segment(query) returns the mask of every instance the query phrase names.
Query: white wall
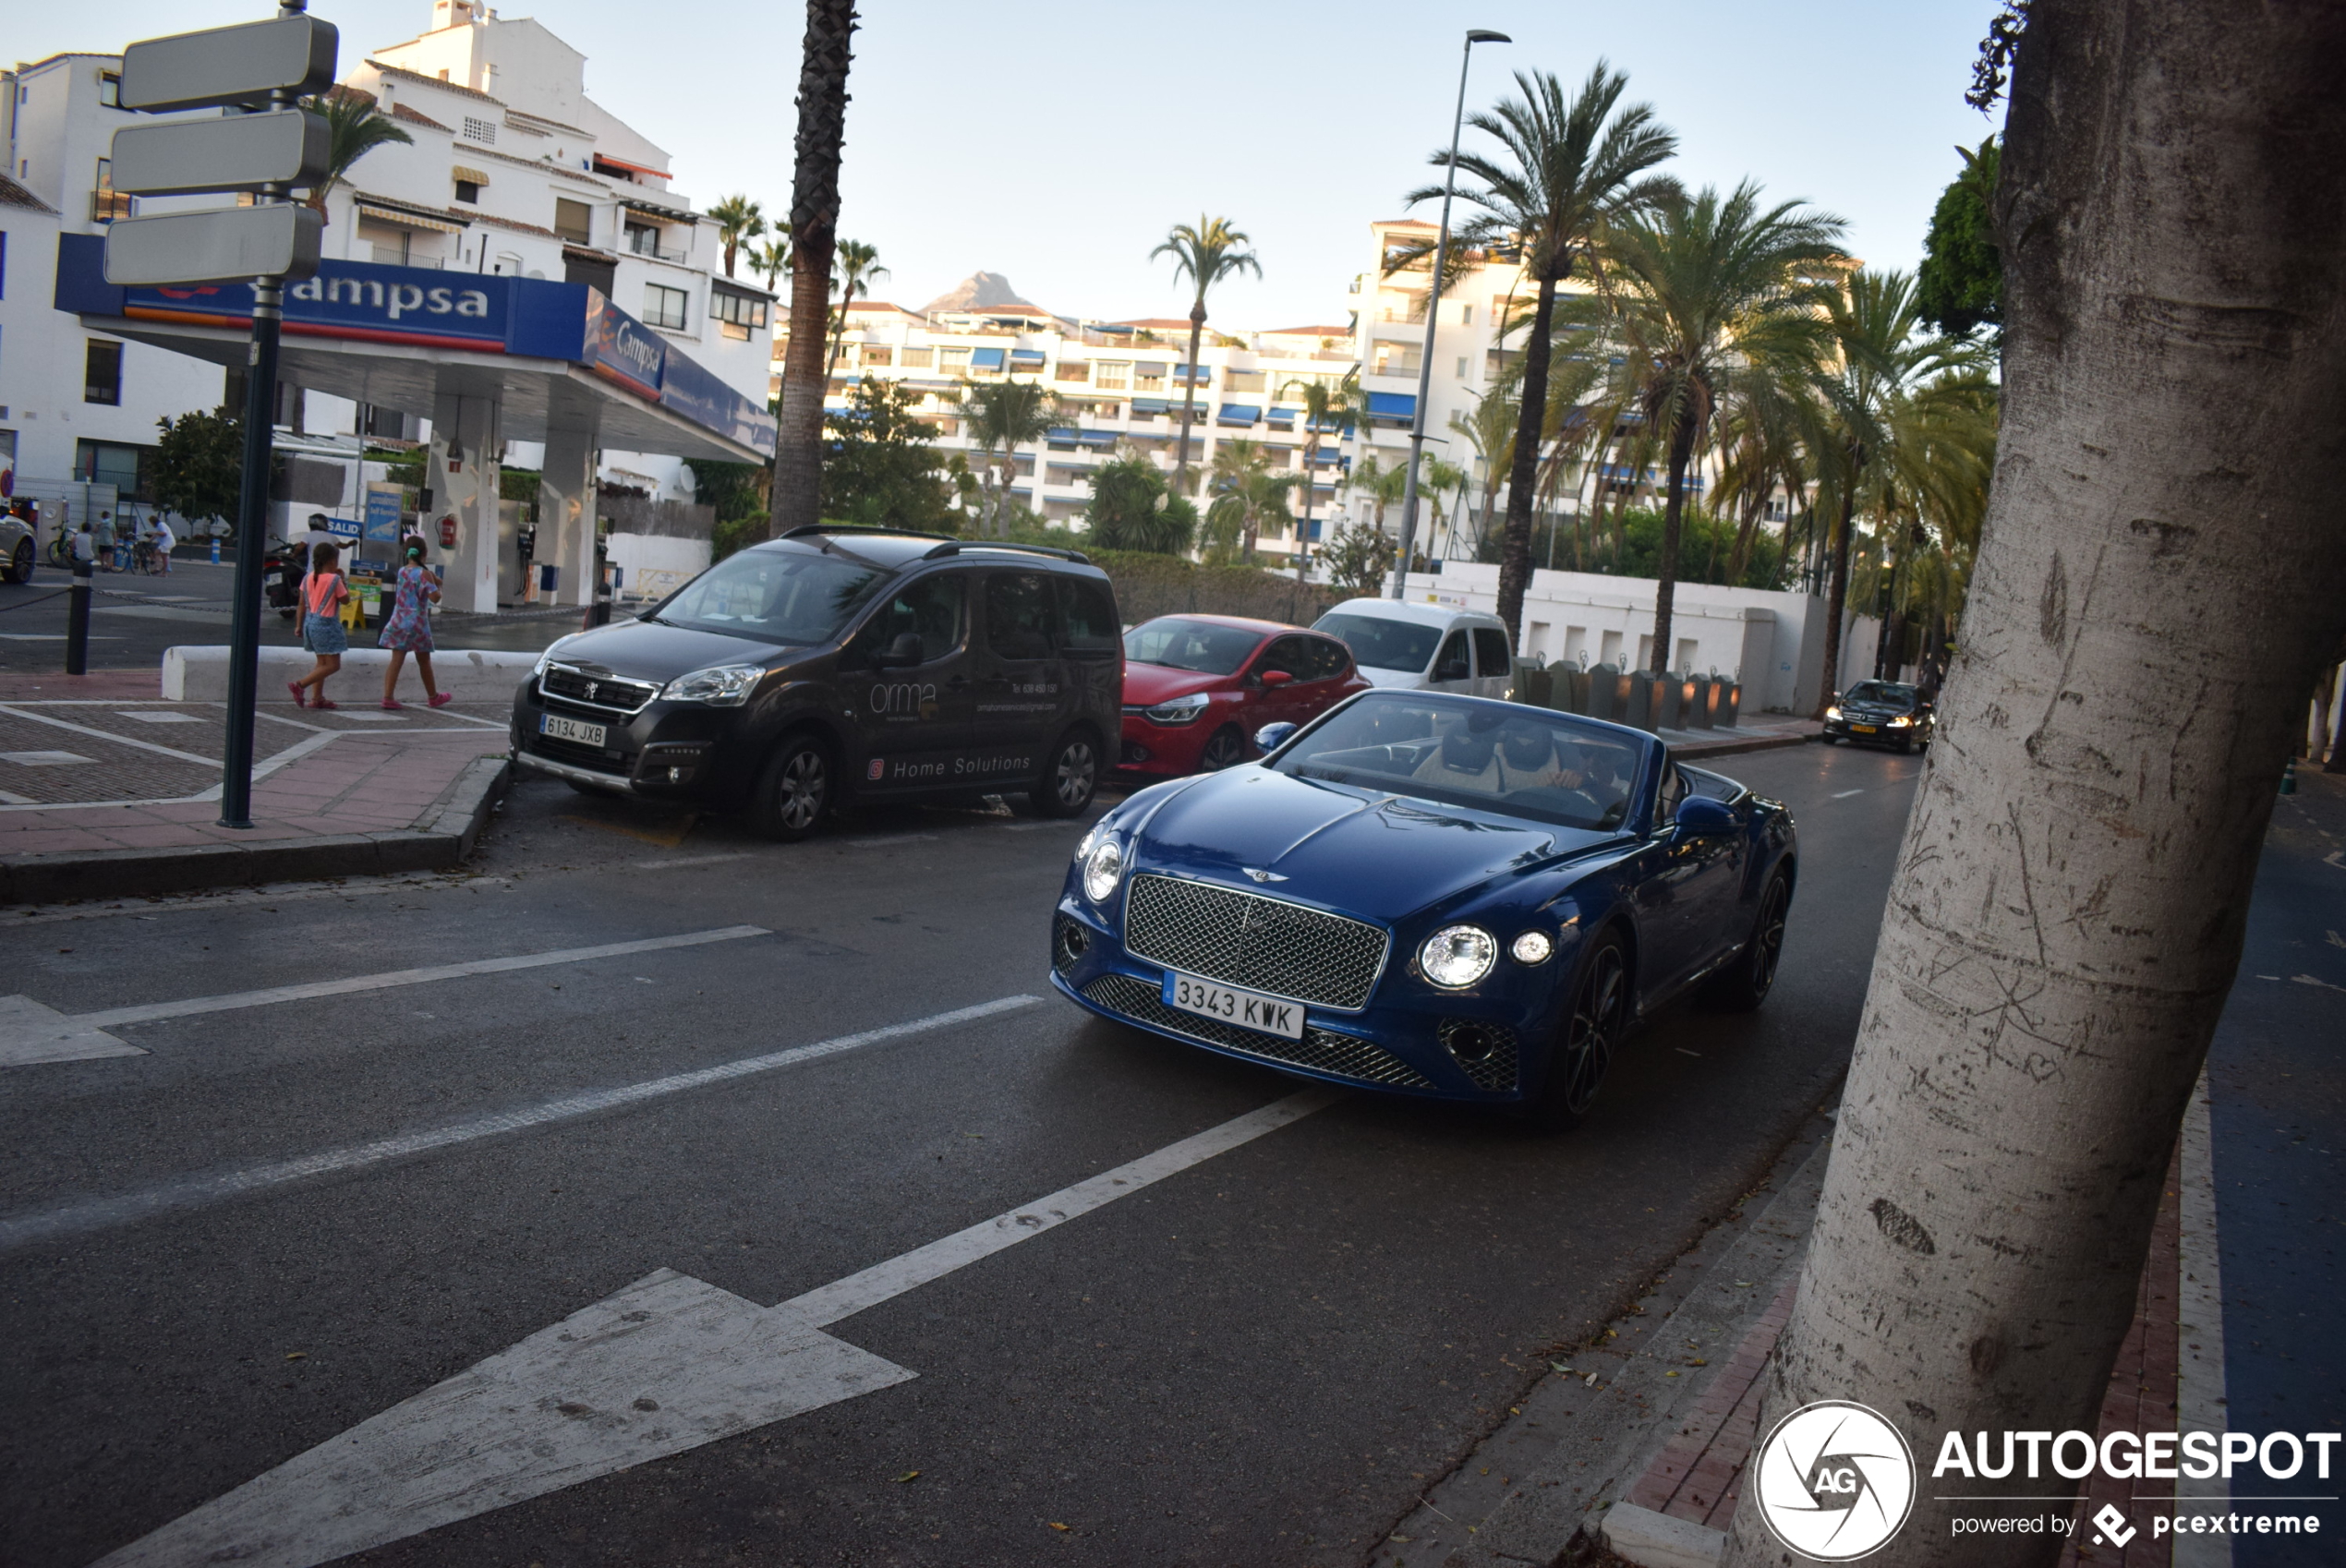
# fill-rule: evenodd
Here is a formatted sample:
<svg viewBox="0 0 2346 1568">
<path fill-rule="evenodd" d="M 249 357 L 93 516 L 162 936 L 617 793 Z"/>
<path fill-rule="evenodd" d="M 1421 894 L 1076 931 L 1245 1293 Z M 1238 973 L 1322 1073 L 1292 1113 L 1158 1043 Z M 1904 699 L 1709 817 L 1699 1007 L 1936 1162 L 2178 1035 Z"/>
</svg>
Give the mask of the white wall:
<svg viewBox="0 0 2346 1568">
<path fill-rule="evenodd" d="M 711 541 L 614 532 L 608 537 L 609 561 L 623 570 L 622 594 L 629 598 L 651 598 L 664 597 L 709 566 L 712 554 Z"/>
</svg>

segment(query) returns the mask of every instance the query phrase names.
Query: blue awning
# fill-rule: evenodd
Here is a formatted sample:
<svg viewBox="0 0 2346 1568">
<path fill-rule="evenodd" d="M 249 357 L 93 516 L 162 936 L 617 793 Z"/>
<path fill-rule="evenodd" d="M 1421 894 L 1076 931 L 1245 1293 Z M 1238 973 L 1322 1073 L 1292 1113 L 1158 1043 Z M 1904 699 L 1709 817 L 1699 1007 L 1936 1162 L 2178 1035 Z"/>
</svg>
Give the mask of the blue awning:
<svg viewBox="0 0 2346 1568">
<path fill-rule="evenodd" d="M 1192 380 L 1201 385 L 1208 383 L 1211 379 L 1211 367 L 1177 364 L 1172 367 L 1172 379 L 1177 384 Z"/>
<path fill-rule="evenodd" d="M 1159 415 L 1170 413 L 1172 405 L 1168 401 L 1160 399 L 1135 398 L 1130 401 L 1131 413 Z"/>
<path fill-rule="evenodd" d="M 1073 427 L 1054 427 L 1047 431 L 1046 440 L 1055 442 L 1072 443 L 1078 439 L 1079 431 Z"/>
<path fill-rule="evenodd" d="M 1333 447 L 1323 447 L 1314 452 L 1311 461 L 1315 464 L 1331 464 L 1340 462 L 1342 454 L 1339 449 Z"/>
<path fill-rule="evenodd" d="M 1040 367 L 1046 362 L 1046 356 L 1041 350 L 1013 349 L 1010 351 L 1010 362 L 1015 367 Z"/>
<path fill-rule="evenodd" d="M 1373 392 L 1368 394 L 1368 413 L 1372 418 L 1414 419 L 1418 401 L 1414 394 L 1408 394 Z"/>
<path fill-rule="evenodd" d="M 971 350 L 971 361 L 973 368 L 999 370 L 1003 368 L 1005 351 L 998 347 L 979 347 Z"/>
<path fill-rule="evenodd" d="M 1267 417 L 1274 423 L 1291 423 L 1303 412 L 1298 407 L 1274 405 L 1268 411 Z"/>
<path fill-rule="evenodd" d="M 1087 429 L 1078 432 L 1076 440 L 1084 446 L 1104 449 L 1112 447 L 1119 438 L 1119 433 L 1114 431 Z"/>
<path fill-rule="evenodd" d="M 1219 408 L 1216 423 L 1221 425 L 1252 426 L 1261 420 L 1264 411 L 1252 405 L 1226 404 Z"/>
<path fill-rule="evenodd" d="M 1347 421 L 1334 415 L 1330 415 L 1311 422 L 1309 428 L 1320 432 L 1339 432 L 1346 428 Z"/>
</svg>

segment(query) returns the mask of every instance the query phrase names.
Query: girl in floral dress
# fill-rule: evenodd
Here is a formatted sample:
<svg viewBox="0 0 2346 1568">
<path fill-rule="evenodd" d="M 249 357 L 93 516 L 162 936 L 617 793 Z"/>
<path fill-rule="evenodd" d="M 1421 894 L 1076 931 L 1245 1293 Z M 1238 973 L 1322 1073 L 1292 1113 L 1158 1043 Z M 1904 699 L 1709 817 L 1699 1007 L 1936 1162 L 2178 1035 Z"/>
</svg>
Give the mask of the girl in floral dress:
<svg viewBox="0 0 2346 1568">
<path fill-rule="evenodd" d="M 379 646 L 392 651 L 384 680 L 381 707 L 392 711 L 405 707 L 393 694 L 405 657 L 413 652 L 431 708 L 441 706 L 452 700 L 450 694 L 437 690 L 430 661 L 433 642 L 426 602 L 439 602 L 441 596 L 438 575 L 421 564 L 424 553 L 421 544 L 409 540 L 405 550 L 403 563 L 397 574 L 394 605 L 379 635 Z"/>
</svg>

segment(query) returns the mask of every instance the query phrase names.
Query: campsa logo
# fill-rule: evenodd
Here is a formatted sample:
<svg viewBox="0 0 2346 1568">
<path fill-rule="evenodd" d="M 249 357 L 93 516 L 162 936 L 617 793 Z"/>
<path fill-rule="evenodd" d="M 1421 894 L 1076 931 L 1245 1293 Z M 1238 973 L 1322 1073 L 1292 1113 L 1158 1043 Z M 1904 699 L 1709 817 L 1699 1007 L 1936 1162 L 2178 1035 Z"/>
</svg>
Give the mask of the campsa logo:
<svg viewBox="0 0 2346 1568">
<path fill-rule="evenodd" d="M 288 290 L 291 299 L 331 306 L 346 305 L 382 311 L 392 322 L 414 315 L 484 319 L 490 315 L 490 296 L 482 290 L 385 283 L 378 279 L 311 276 Z"/>
<path fill-rule="evenodd" d="M 1848 1562 L 1866 1557 L 1886 1544 L 1906 1522 L 1916 1496 L 1917 1469 L 1910 1448 L 1898 1429 L 1872 1409 L 1851 1402 L 1825 1401 L 1802 1406 L 1779 1422 L 1760 1449 L 1755 1492 L 1764 1524 L 1781 1543 L 1799 1555 L 1820 1562 Z"/>
<path fill-rule="evenodd" d="M 623 320 L 617 325 L 613 337 L 613 354 L 636 374 L 639 379 L 648 382 L 658 380 L 664 356 L 663 347 L 633 330 L 632 323 Z"/>
</svg>

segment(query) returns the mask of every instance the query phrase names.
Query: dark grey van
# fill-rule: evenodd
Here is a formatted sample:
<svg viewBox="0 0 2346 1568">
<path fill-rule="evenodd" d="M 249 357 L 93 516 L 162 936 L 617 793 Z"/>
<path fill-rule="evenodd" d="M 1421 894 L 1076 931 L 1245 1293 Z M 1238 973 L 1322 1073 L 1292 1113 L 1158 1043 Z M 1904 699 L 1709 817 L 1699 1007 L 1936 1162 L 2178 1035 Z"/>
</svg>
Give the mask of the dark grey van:
<svg viewBox="0 0 2346 1568">
<path fill-rule="evenodd" d="M 513 737 L 515 763 L 587 790 L 749 811 L 761 831 L 783 840 L 805 837 L 841 801 L 1020 793 L 1043 815 L 1073 815 L 1086 809 L 1121 726 L 1122 638 L 1111 584 L 1081 553 L 886 530 L 824 526 L 801 529 L 731 556 L 635 619 L 562 638 L 548 649 L 514 699 Z"/>
</svg>

